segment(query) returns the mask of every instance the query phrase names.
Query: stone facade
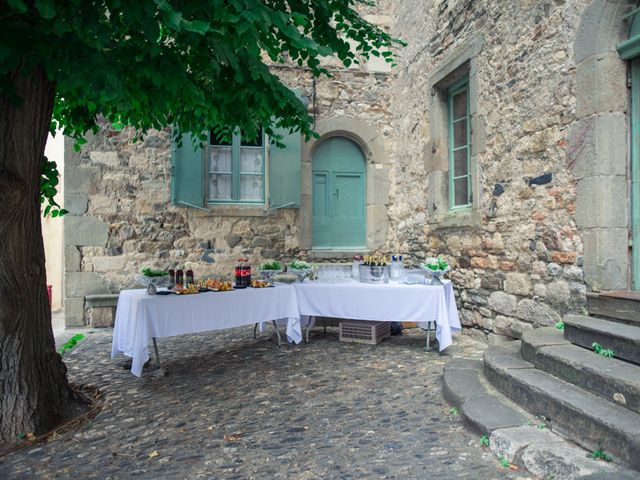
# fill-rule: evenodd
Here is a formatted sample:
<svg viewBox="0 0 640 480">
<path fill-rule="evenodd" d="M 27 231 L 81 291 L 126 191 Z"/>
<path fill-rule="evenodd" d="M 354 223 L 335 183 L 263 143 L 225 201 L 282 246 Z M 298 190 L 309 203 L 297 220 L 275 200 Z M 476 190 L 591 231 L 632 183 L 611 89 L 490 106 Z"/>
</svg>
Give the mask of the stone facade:
<svg viewBox="0 0 640 480">
<path fill-rule="evenodd" d="M 623 80 L 611 81 L 596 110 L 583 103 L 594 95 L 587 69 L 594 53 L 585 53 L 584 28 L 616 21 L 621 24 L 627 3 L 590 0 L 502 2 L 494 0 L 409 0 L 401 2 L 384 2 L 366 14 L 409 44 L 401 53 L 398 68 L 390 72 L 383 63 L 371 62 L 365 67 L 343 69 L 329 63 L 335 78 L 314 80 L 308 72 L 292 67 L 274 67 L 285 82 L 307 98 L 321 138 L 303 146 L 302 207 L 268 211 L 260 207 L 212 206 L 209 212 L 170 205 L 169 194 L 171 145 L 168 130 L 152 133 L 142 142 L 132 143 L 132 131 L 115 131 L 105 124 L 79 154 L 67 153 L 65 176 L 65 206 L 71 213 L 65 220 L 66 307 L 69 326 L 86 323 L 84 296 L 132 287 L 141 267 L 177 265 L 194 269 L 197 276 L 229 275 L 237 256 L 248 256 L 254 266 L 264 259 L 300 257 L 327 260 L 349 257 L 353 252 L 312 252 L 311 247 L 311 162 L 315 145 L 334 134 L 354 139 L 367 159 L 367 248 L 402 254 L 416 264 L 427 256 L 441 255 L 451 262 L 463 324 L 500 335 L 519 337 L 525 329 L 558 322 L 565 313 L 585 310 L 587 290 L 626 288 L 629 268 L 626 243 L 618 237 L 628 230 L 626 174 L 627 149 L 599 140 L 612 122 L 626 133 L 626 86 Z M 439 92 L 442 84 L 462 68 L 470 77 L 472 208 L 464 213 L 450 213 L 447 203 L 447 134 Z M 583 160 L 588 154 L 605 164 L 609 154 L 619 158 L 612 171 L 602 172 Z M 621 39 L 621 27 L 605 43 L 605 50 Z M 621 104 L 610 108 L 606 98 Z"/>
</svg>

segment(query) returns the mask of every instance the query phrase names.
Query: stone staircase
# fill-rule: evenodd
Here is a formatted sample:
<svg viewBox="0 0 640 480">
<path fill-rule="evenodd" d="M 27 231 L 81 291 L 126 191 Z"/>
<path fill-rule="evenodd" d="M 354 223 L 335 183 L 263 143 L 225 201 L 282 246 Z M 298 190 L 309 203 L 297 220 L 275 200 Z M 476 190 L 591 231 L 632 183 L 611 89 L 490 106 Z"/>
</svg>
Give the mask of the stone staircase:
<svg viewBox="0 0 640 480">
<path fill-rule="evenodd" d="M 464 418 L 481 433 L 491 434 L 492 448 L 496 453 L 544 478 L 640 478 L 640 295 L 621 293 L 589 297 L 590 314 L 596 313 L 601 317 L 569 315 L 564 319 L 564 331 L 551 327 L 526 331 L 520 340 L 491 348 L 485 352 L 484 362 L 461 361 L 451 362 L 444 373 L 444 392 L 449 401 L 458 406 Z M 544 457 L 548 459 L 561 449 L 557 441 L 533 431 L 530 426 L 537 423 L 589 451 L 602 450 L 614 458 L 614 463 L 596 462 L 587 457 L 587 452 L 565 442 L 563 447 L 572 451 L 563 460 L 540 461 Z M 597 354 L 592 347 L 594 342 L 614 352 L 614 359 Z M 528 422 L 529 430 L 523 430 L 524 417 L 536 419 Z M 482 404 L 491 404 L 491 408 L 483 411 Z M 477 378 L 472 382 L 471 369 Z"/>
</svg>

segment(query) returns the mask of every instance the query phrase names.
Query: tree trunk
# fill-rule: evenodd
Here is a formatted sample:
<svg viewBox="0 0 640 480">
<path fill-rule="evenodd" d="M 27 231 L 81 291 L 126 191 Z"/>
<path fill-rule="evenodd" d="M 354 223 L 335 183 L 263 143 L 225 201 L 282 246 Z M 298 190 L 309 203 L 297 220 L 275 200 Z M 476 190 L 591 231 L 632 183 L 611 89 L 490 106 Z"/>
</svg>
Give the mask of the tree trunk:
<svg viewBox="0 0 640 480">
<path fill-rule="evenodd" d="M 66 367 L 56 351 L 51 323 L 51 312 L 47 297 L 44 247 L 41 229 L 39 190 L 44 151 L 51 118 L 55 87 L 39 67 L 29 72 L 17 70 L 10 74 L 22 103 L 17 106 L 13 100 L 0 95 L 0 427 L 0 442 L 15 443 L 20 436 L 28 433 L 39 434 L 50 430 L 63 419 L 72 395 L 67 382 Z"/>
</svg>

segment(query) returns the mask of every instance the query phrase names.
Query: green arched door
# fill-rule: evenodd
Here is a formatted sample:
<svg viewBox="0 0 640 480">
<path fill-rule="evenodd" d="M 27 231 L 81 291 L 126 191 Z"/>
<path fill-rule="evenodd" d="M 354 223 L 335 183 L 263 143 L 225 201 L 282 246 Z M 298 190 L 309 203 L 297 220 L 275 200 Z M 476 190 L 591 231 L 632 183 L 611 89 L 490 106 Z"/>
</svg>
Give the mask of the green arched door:
<svg viewBox="0 0 640 480">
<path fill-rule="evenodd" d="M 316 149 L 313 155 L 312 172 L 312 195 L 313 207 L 312 224 L 313 248 L 322 249 L 360 249 L 366 247 L 366 234 L 365 203 L 366 181 L 365 175 L 366 163 L 360 148 L 352 141 L 343 137 L 332 137 L 322 142 Z"/>
</svg>

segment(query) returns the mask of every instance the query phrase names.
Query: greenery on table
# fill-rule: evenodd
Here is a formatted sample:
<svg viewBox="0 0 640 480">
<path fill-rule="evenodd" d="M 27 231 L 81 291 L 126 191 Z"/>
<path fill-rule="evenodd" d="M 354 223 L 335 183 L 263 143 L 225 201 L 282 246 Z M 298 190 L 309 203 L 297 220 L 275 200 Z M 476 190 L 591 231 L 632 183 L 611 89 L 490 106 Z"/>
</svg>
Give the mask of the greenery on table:
<svg viewBox="0 0 640 480">
<path fill-rule="evenodd" d="M 422 265 L 423 268 L 436 271 L 437 270 L 446 270 L 449 268 L 449 264 L 441 258 L 437 257 L 438 258 L 428 259 Z"/>
<path fill-rule="evenodd" d="M 610 349 L 606 349 L 602 347 L 599 343 L 595 342 L 591 345 L 595 352 L 604 357 L 609 358 L 614 358 L 614 351 Z"/>
<path fill-rule="evenodd" d="M 60 354 L 64 354 L 65 352 L 74 348 L 77 344 L 79 342 L 85 338 L 85 335 L 81 334 L 77 334 L 73 336 L 69 339 L 69 340 L 60 347 L 58 351 Z"/>
<path fill-rule="evenodd" d="M 260 270 L 270 270 L 275 271 L 282 270 L 283 268 L 282 264 L 278 261 L 275 260 L 270 262 L 265 262 L 260 265 Z"/>
<path fill-rule="evenodd" d="M 155 270 L 148 267 L 147 267 L 142 270 L 143 275 L 147 277 L 160 277 L 167 276 L 168 272 L 164 270 Z"/>
<path fill-rule="evenodd" d="M 299 260 L 294 260 L 288 264 L 288 268 L 294 270 L 306 270 L 311 268 L 311 266 L 308 262 Z"/>
</svg>

